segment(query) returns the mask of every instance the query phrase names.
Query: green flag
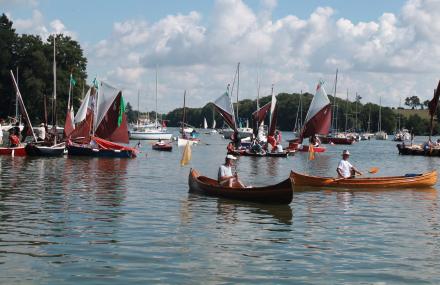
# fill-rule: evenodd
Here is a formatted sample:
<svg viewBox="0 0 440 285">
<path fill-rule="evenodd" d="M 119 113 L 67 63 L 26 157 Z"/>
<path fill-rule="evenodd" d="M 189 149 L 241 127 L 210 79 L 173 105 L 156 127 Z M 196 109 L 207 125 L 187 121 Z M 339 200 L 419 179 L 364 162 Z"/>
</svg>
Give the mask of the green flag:
<svg viewBox="0 0 440 285">
<path fill-rule="evenodd" d="M 73 77 L 71 73 L 70 75 L 70 81 L 71 85 L 75 86 L 76 85 L 76 81 Z"/>
<path fill-rule="evenodd" d="M 118 128 L 122 123 L 123 115 L 125 112 L 125 104 L 123 96 L 121 94 L 120 104 L 118 120 Z"/>
</svg>

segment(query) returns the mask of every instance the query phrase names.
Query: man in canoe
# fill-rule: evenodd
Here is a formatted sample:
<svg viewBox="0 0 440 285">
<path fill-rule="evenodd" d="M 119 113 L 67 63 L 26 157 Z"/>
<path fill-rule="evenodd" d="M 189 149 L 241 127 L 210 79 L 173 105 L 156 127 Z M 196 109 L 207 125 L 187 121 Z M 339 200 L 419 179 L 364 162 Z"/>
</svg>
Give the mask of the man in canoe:
<svg viewBox="0 0 440 285">
<path fill-rule="evenodd" d="M 237 173 L 232 174 L 232 171 L 233 161 L 237 159 L 236 157 L 230 154 L 228 154 L 225 159 L 225 164 L 224 164 L 219 167 L 218 174 L 218 181 L 220 185 L 230 187 L 244 187 L 244 185 L 240 182 L 238 178 Z"/>
<path fill-rule="evenodd" d="M 342 159 L 339 163 L 337 169 L 338 176 L 341 178 L 348 178 L 353 177 L 357 174 L 362 175 L 362 173 L 353 166 L 348 160 L 350 154 L 348 150 L 344 150 L 342 154 Z"/>
</svg>

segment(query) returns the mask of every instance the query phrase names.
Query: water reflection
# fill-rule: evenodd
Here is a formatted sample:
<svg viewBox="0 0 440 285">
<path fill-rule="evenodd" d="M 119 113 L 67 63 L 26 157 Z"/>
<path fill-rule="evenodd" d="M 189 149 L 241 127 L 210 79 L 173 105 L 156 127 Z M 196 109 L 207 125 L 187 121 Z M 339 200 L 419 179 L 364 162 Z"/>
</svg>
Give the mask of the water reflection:
<svg viewBox="0 0 440 285">
<path fill-rule="evenodd" d="M 293 217 L 292 208 L 288 205 L 269 205 L 258 203 L 242 201 L 238 201 L 221 198 L 209 197 L 196 193 L 188 193 L 188 197 L 181 202 L 180 216 L 182 224 L 188 224 L 192 219 L 192 214 L 194 210 L 206 207 L 210 203 L 215 202 L 217 218 L 220 223 L 234 224 L 240 221 L 240 218 L 238 214 L 244 211 L 256 215 L 252 216 L 255 217 L 254 222 L 259 223 L 268 218 L 272 219 L 268 223 L 291 225 Z"/>
</svg>

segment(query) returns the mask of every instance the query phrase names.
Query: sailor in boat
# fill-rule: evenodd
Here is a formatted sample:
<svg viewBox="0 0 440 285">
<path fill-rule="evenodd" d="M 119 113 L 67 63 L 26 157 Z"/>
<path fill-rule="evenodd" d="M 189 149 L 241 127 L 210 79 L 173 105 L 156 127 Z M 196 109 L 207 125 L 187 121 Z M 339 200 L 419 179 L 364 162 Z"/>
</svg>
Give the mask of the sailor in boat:
<svg viewBox="0 0 440 285">
<path fill-rule="evenodd" d="M 15 128 L 11 128 L 10 130 L 9 128 L 9 145 L 11 148 L 14 147 L 18 147 L 20 143 L 20 141 L 19 137 L 15 134 L 14 129 Z"/>
<path fill-rule="evenodd" d="M 263 148 L 258 139 L 253 139 L 253 140 L 250 147 L 251 152 L 258 154 L 260 154 L 264 155 L 265 153 L 264 149 Z"/>
<path fill-rule="evenodd" d="M 234 146 L 232 142 L 229 142 L 227 146 L 227 153 L 233 153 L 235 150 Z"/>
<path fill-rule="evenodd" d="M 321 144 L 321 142 L 319 138 L 315 135 L 313 136 L 311 136 L 309 140 L 309 144 L 314 146 L 315 147 L 319 147 Z"/>
<path fill-rule="evenodd" d="M 244 187 L 244 185 L 239 181 L 237 173 L 232 174 L 232 171 L 233 161 L 237 159 L 236 157 L 230 154 L 228 154 L 225 159 L 225 163 L 219 167 L 218 174 L 218 183 L 223 186 L 232 187 Z"/>
<path fill-rule="evenodd" d="M 341 178 L 354 178 L 357 172 L 358 176 L 363 174 L 353 166 L 348 160 L 350 154 L 348 150 L 344 150 L 342 154 L 342 159 L 339 163 L 337 169 L 338 176 Z"/>
</svg>

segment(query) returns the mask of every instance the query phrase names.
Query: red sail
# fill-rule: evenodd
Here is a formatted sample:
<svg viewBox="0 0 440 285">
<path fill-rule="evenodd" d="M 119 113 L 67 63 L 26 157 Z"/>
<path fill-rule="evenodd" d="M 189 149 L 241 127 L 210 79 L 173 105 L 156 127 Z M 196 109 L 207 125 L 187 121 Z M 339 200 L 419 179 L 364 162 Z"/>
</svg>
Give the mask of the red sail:
<svg viewBox="0 0 440 285">
<path fill-rule="evenodd" d="M 271 106 L 271 102 L 270 102 L 266 104 L 258 110 L 252 113 L 252 116 L 256 125 L 257 130 L 258 128 L 258 127 L 264 120 Z"/>
<path fill-rule="evenodd" d="M 316 135 L 317 134 L 327 135 L 329 132 L 330 127 L 331 123 L 331 104 L 328 104 L 314 115 L 314 116 L 310 118 L 304 126 L 302 131 L 301 138 L 304 138 Z"/>
<path fill-rule="evenodd" d="M 77 124 L 74 130 L 70 133 L 70 137 L 73 139 L 78 138 L 89 138 L 92 128 L 93 116 L 93 112 L 89 109 L 88 111 L 87 109 L 86 119 Z"/>
<path fill-rule="evenodd" d="M 95 135 L 103 139 L 110 140 L 114 142 L 124 143 L 128 143 L 129 141 L 127 122 L 125 118 L 125 121 L 123 115 L 123 121 L 118 128 L 118 120 L 122 95 L 123 93 L 119 92 L 112 104 L 108 109 L 102 120 L 95 131 Z"/>
<path fill-rule="evenodd" d="M 65 137 L 69 137 L 71 133 L 72 133 L 74 129 L 72 119 L 72 114 L 70 108 L 67 112 L 65 122 L 64 131 L 64 135 Z"/>
<path fill-rule="evenodd" d="M 430 101 L 428 105 L 429 109 L 430 116 L 432 117 L 435 115 L 437 108 L 439 100 L 440 94 L 440 81 L 439 81 L 437 89 L 435 91 L 433 99 Z"/>
<path fill-rule="evenodd" d="M 279 104 L 275 104 L 275 106 L 272 112 L 271 116 L 271 120 L 269 128 L 268 136 L 274 136 L 276 128 L 277 121 L 278 105 Z"/>
<path fill-rule="evenodd" d="M 235 126 L 235 121 L 232 115 L 228 113 L 215 105 L 214 104 L 215 108 L 223 118 L 225 122 L 229 127 L 235 131 L 237 131 L 236 127 Z"/>
</svg>

